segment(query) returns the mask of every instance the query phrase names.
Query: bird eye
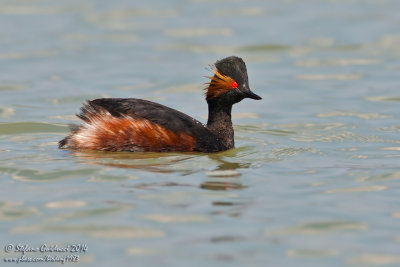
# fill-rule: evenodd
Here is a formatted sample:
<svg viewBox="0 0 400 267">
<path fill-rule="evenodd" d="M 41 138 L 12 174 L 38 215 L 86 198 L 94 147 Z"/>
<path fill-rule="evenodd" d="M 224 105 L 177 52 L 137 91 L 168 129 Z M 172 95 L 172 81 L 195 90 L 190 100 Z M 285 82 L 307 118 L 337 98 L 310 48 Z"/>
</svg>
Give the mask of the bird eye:
<svg viewBox="0 0 400 267">
<path fill-rule="evenodd" d="M 231 82 L 231 87 L 233 88 L 237 88 L 238 86 L 238 84 L 234 81 Z"/>
</svg>

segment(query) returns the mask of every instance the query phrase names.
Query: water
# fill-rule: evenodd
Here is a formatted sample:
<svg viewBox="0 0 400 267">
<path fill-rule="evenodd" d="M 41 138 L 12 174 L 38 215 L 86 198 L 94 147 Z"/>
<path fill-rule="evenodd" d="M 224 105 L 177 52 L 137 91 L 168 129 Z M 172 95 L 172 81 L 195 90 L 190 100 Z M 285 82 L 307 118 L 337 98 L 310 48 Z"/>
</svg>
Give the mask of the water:
<svg viewBox="0 0 400 267">
<path fill-rule="evenodd" d="M 400 127 L 398 113 L 400 102 L 398 73 L 400 68 L 399 2 L 394 0 L 370 1 L 255 1 L 174 1 L 0 0 L 0 188 L 1 247 L 12 244 L 13 252 L 0 251 L 3 267 L 5 257 L 21 257 L 21 253 L 14 251 L 18 244 L 36 248 L 43 245 L 63 247 L 76 244 L 88 245 L 85 253 L 26 252 L 29 257 L 78 255 L 79 266 L 293 266 L 400 266 L 400 231 L 399 185 Z M 210 72 L 206 67 L 221 58 L 232 54 L 244 57 L 248 67 L 250 87 L 264 99 L 260 101 L 246 100 L 234 106 L 236 149 L 216 154 L 101 153 L 91 152 L 74 153 L 57 149 L 57 142 L 68 133 L 68 124 L 77 122 L 74 116 L 84 100 L 100 97 L 134 97 L 153 100 L 180 110 L 204 122 L 208 113 L 201 88 Z"/>
</svg>

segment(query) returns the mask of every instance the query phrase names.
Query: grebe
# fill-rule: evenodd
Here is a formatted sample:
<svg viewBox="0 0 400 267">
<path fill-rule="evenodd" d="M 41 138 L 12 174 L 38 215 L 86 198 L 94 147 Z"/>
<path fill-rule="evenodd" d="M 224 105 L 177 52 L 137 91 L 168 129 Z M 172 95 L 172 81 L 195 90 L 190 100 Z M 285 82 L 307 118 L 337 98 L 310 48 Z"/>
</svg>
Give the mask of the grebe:
<svg viewBox="0 0 400 267">
<path fill-rule="evenodd" d="M 59 142 L 59 148 L 67 148 L 73 150 L 87 150 L 146 152 L 215 152 L 227 150 L 234 147 L 234 131 L 232 126 L 231 115 L 232 105 L 246 98 L 258 100 L 263 99 L 251 91 L 249 87 L 246 65 L 242 59 L 234 55 L 217 61 L 214 65 L 214 74 L 206 89 L 206 100 L 208 104 L 208 120 L 206 126 L 193 118 L 176 110 L 154 102 L 132 98 L 102 98 L 88 101 L 84 104 L 78 117 L 83 120 L 83 124 L 72 129 L 70 134 Z"/>
</svg>

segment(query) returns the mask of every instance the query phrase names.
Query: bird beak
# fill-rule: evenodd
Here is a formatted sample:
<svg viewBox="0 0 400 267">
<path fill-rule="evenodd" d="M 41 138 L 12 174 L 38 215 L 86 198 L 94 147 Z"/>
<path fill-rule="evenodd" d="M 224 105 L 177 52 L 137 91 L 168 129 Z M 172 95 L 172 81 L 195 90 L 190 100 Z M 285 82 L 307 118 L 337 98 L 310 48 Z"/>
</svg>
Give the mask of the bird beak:
<svg viewBox="0 0 400 267">
<path fill-rule="evenodd" d="M 245 97 L 248 98 L 254 99 L 256 100 L 260 100 L 263 98 L 259 96 L 251 91 L 247 91 L 249 92 L 246 92 Z"/>
</svg>

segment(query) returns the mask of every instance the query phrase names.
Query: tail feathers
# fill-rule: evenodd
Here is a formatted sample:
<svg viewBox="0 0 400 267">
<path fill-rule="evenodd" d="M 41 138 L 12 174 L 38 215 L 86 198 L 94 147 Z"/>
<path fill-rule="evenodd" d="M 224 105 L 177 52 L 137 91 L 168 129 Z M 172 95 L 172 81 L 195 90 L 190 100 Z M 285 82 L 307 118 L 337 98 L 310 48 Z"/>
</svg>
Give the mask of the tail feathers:
<svg viewBox="0 0 400 267">
<path fill-rule="evenodd" d="M 71 133 L 71 134 L 67 136 L 58 142 L 58 148 L 66 148 L 67 144 L 68 146 L 68 142 L 70 139 L 71 135 L 77 132 L 78 132 L 78 131 L 80 127 L 79 125 L 71 124 L 69 126 Z"/>
<path fill-rule="evenodd" d="M 58 148 L 62 149 L 60 148 L 65 148 L 66 145 L 68 141 L 69 137 L 65 137 L 65 138 L 59 141 L 58 144 Z"/>
<path fill-rule="evenodd" d="M 86 122 L 90 121 L 90 117 L 100 112 L 101 111 L 105 111 L 91 102 L 92 101 L 87 100 L 80 109 L 80 113 L 75 115 L 77 116 L 77 117 Z"/>
<path fill-rule="evenodd" d="M 77 117 L 82 120 L 86 123 L 90 123 L 90 121 L 104 111 L 103 109 L 95 105 L 90 101 L 86 101 L 83 105 L 80 110 L 80 113 L 76 114 Z M 74 135 L 82 129 L 82 125 L 69 124 L 70 129 L 71 133 L 67 136 L 58 142 L 58 148 L 62 149 L 63 148 L 70 148 L 74 146 L 73 143 L 75 142 L 70 142 L 74 140 Z"/>
</svg>

